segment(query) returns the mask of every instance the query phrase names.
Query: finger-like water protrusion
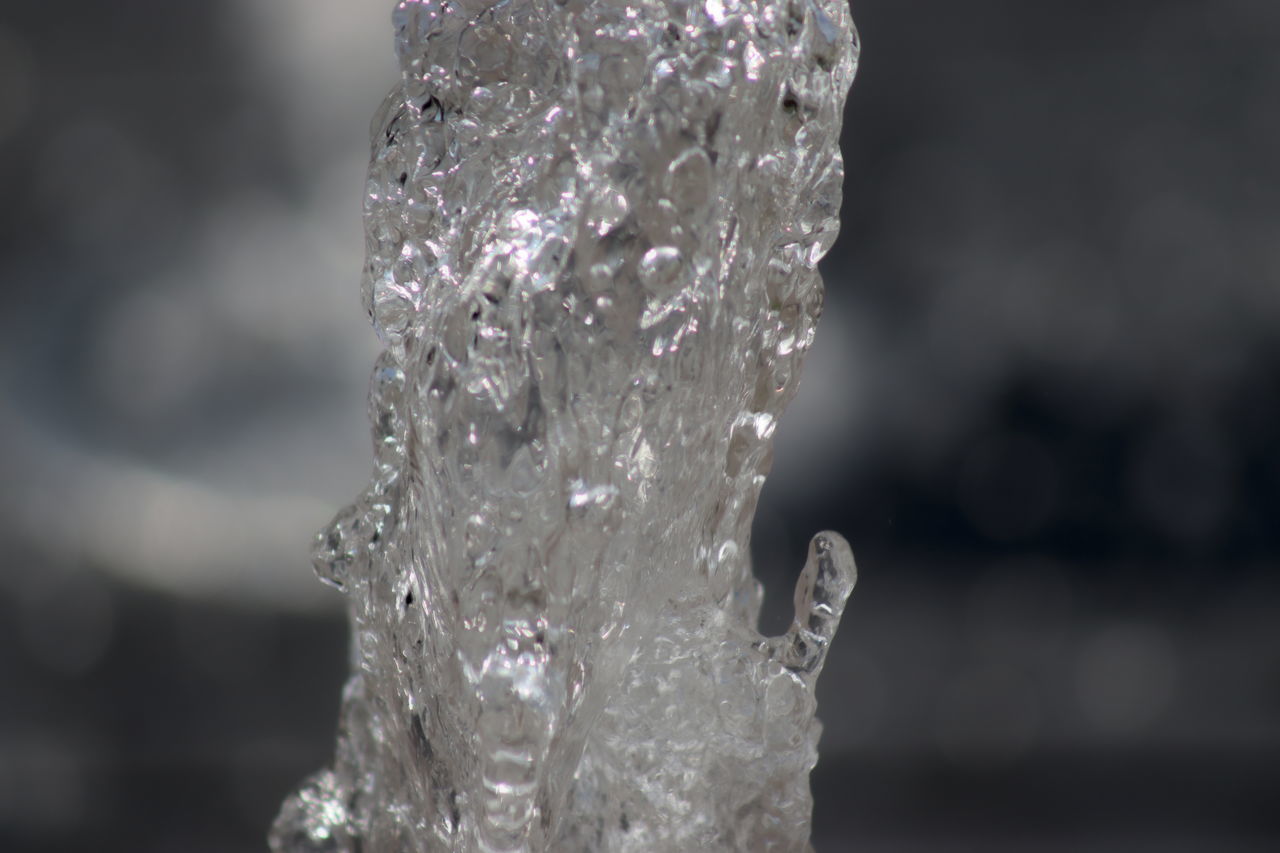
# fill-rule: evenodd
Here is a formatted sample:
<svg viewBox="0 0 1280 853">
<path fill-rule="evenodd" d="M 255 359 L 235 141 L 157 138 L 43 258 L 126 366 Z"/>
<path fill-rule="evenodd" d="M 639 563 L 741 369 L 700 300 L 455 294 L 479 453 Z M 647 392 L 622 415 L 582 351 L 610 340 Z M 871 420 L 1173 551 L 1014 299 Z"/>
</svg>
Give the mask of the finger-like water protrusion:
<svg viewBox="0 0 1280 853">
<path fill-rule="evenodd" d="M 810 680 L 815 679 L 822 667 L 827 649 L 837 629 L 847 600 L 856 582 L 856 565 L 848 542 L 838 533 L 824 531 L 815 535 L 811 541 L 805 566 L 797 582 L 794 599 L 795 610 L 792 624 L 786 634 L 771 643 L 777 659 L 789 669 Z"/>
</svg>

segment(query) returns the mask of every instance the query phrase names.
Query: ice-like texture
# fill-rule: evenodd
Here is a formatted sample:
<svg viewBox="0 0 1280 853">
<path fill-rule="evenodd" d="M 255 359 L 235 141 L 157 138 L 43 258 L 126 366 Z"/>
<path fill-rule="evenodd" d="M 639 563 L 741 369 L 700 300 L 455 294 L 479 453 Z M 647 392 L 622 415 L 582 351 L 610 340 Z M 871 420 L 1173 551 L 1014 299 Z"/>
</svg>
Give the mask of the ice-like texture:
<svg viewBox="0 0 1280 853">
<path fill-rule="evenodd" d="M 363 297 L 385 346 L 370 388 L 377 465 L 369 487 L 318 539 L 317 571 L 349 596 L 354 644 L 334 763 L 287 801 L 271 835 L 272 846 L 287 853 L 439 851 L 801 851 L 809 848 L 809 771 L 817 759 L 814 684 L 855 575 L 850 549 L 835 533 L 816 535 L 796 591 L 794 625 L 783 637 L 765 638 L 756 629 L 761 592 L 749 566 L 749 535 L 777 419 L 792 394 L 823 303 L 817 262 L 836 237 L 842 178 L 838 141 L 843 100 L 855 70 L 856 42 L 845 0 L 404 0 L 393 13 L 403 77 L 376 115 L 366 202 L 368 256 Z"/>
</svg>

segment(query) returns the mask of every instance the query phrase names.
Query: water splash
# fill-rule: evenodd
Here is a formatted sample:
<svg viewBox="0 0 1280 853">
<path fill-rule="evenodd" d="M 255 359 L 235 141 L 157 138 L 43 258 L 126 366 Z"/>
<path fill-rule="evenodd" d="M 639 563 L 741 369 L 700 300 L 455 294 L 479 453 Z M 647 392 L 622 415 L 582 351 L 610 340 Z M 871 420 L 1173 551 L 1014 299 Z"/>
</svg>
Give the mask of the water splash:
<svg viewBox="0 0 1280 853">
<path fill-rule="evenodd" d="M 817 758 L 814 684 L 854 579 L 853 556 L 837 534 L 816 535 L 797 589 L 795 622 L 783 638 L 763 638 L 756 629 L 761 593 L 748 565 L 750 531 L 778 417 L 791 397 L 821 309 L 822 285 L 815 265 L 836 237 L 842 175 L 838 141 L 843 100 L 856 68 L 856 41 L 842 0 L 651 0 L 601 3 L 582 0 L 403 0 L 393 15 L 403 77 L 375 118 L 366 205 L 365 305 L 386 347 L 374 370 L 370 398 L 376 465 L 370 486 L 318 537 L 316 571 L 348 595 L 353 631 L 353 674 L 345 690 L 335 762 L 287 801 L 270 837 L 277 852 L 807 850 L 811 804 L 807 775 Z"/>
</svg>

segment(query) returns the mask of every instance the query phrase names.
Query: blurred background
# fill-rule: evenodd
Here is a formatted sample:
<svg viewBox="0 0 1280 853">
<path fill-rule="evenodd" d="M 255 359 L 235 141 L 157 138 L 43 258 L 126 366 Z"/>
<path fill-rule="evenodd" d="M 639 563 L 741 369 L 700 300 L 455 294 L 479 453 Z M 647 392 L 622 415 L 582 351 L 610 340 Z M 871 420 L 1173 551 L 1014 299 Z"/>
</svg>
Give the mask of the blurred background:
<svg viewBox="0 0 1280 853">
<path fill-rule="evenodd" d="M 825 264 L 829 303 L 798 399 L 784 423 L 752 546 L 770 596 L 764 627 L 781 631 L 809 535 L 824 527 L 845 533 L 862 571 L 819 692 L 826 733 L 814 780 L 817 851 L 1267 851 L 1280 840 L 1280 267 L 1280 5 L 1272 0 L 854 0 L 866 50 L 847 110 L 845 230 Z M 360 209 L 369 117 L 394 77 L 388 0 L 219 0 L 199 3 L 7 3 L 0 13 L 0 747 L 0 851 L 256 851 L 285 792 L 329 758 L 347 640 L 340 599 L 311 577 L 309 537 L 364 484 L 371 461 L 363 393 L 377 345 L 359 307 Z"/>
</svg>

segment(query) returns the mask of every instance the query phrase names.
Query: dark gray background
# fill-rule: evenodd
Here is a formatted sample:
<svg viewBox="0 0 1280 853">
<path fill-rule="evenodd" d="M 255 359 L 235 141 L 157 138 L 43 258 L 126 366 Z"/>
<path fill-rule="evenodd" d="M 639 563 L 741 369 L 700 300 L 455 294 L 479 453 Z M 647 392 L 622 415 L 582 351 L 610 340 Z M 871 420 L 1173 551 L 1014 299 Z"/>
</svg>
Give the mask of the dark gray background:
<svg viewBox="0 0 1280 853">
<path fill-rule="evenodd" d="M 1275 796 L 1280 789 L 1280 444 L 1280 110 L 1280 5 L 1270 0 L 856 0 L 865 58 L 847 110 L 845 231 L 825 264 L 829 308 L 796 406 L 785 420 L 753 547 L 771 596 L 765 626 L 780 631 L 808 536 L 826 526 L 849 537 L 863 572 L 819 692 L 827 732 L 814 781 L 818 851 L 1247 851 L 1272 849 L 1280 838 Z M 369 459 L 360 397 L 376 345 L 358 308 L 359 202 L 366 123 L 394 71 L 383 1 L 148 3 L 9 3 L 0 14 L 0 687 L 0 850 L 257 851 L 278 802 L 298 778 L 327 761 L 345 658 L 345 627 L 336 601 L 307 576 L 307 534 L 361 486 Z"/>
</svg>

